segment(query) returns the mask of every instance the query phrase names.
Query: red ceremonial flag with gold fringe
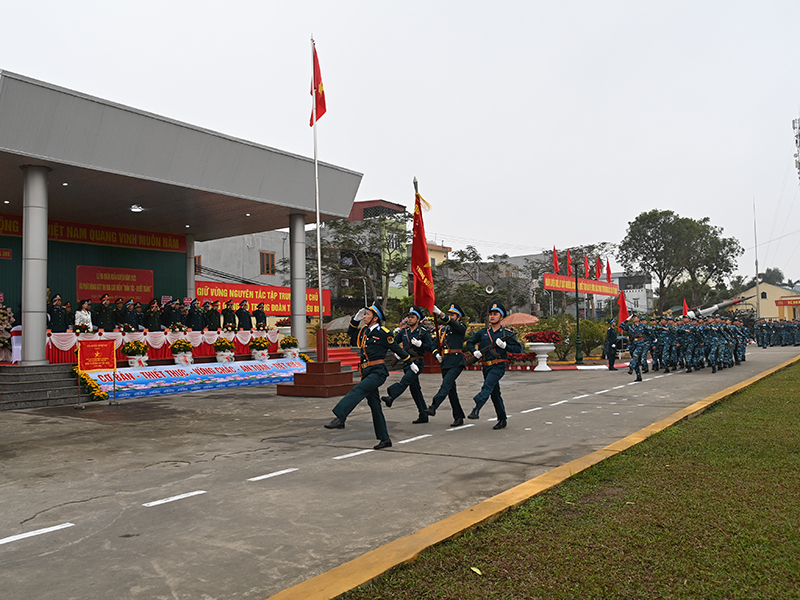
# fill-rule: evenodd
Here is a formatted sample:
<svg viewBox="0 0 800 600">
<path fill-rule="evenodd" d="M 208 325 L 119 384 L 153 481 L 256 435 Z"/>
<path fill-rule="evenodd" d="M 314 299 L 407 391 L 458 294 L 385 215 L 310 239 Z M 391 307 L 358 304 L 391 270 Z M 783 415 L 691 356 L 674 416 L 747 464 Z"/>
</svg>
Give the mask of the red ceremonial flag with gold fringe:
<svg viewBox="0 0 800 600">
<path fill-rule="evenodd" d="M 586 253 L 584 253 L 584 276 L 587 280 L 589 278 L 590 274 L 588 257 Z"/>
<path fill-rule="evenodd" d="M 602 273 L 603 269 L 602 262 L 599 256 L 597 256 L 596 259 L 596 268 L 595 279 L 600 280 Z"/>
<path fill-rule="evenodd" d="M 555 245 L 553 248 L 553 264 L 554 274 L 558 274 L 559 272 L 559 264 L 558 257 Z"/>
<path fill-rule="evenodd" d="M 114 340 L 84 340 L 79 342 L 78 347 L 78 369 L 81 371 L 92 371 L 101 370 L 116 371 L 116 353 Z"/>
<path fill-rule="evenodd" d="M 568 271 L 567 275 L 570 276 L 573 274 L 572 260 L 571 258 L 569 248 L 567 251 L 567 263 Z"/>
<path fill-rule="evenodd" d="M 629 314 L 625 297 L 623 290 L 620 290 L 620 295 L 617 301 L 619 308 L 619 319 L 618 328 L 621 331 L 620 325 L 629 318 Z"/>
<path fill-rule="evenodd" d="M 311 89 L 311 95 L 314 96 L 314 100 L 316 107 L 316 120 L 318 121 L 326 111 L 326 104 L 324 90 L 316 48 L 314 46 L 313 55 L 313 79 Z M 312 108 L 312 112 L 310 120 L 310 126 L 314 126 L 314 112 Z"/>
<path fill-rule="evenodd" d="M 414 301 L 417 306 L 423 307 L 432 312 L 435 302 L 435 296 L 432 275 L 432 271 L 428 251 L 422 215 L 422 204 L 429 204 L 416 192 L 413 222 L 413 232 L 411 266 L 414 282 Z"/>
<path fill-rule="evenodd" d="M 606 279 L 607 283 L 611 283 L 611 271 L 609 259 L 607 257 L 606 268 Z"/>
</svg>

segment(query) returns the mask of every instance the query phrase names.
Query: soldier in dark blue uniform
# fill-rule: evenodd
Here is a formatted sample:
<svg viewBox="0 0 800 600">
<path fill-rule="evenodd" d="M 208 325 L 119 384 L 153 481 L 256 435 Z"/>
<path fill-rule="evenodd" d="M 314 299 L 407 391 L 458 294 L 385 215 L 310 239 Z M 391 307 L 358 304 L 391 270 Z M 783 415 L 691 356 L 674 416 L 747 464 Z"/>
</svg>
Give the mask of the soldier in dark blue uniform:
<svg viewBox="0 0 800 600">
<path fill-rule="evenodd" d="M 125 315 L 127 311 L 124 299 L 122 297 L 118 297 L 115 302 L 116 307 L 114 311 L 115 319 L 115 324 L 120 325 L 125 323 Z"/>
<path fill-rule="evenodd" d="M 604 355 L 608 360 L 609 370 L 618 370 L 614 365 L 617 357 L 617 340 L 618 336 L 614 318 L 609 321 L 609 326 L 607 330 L 604 345 Z"/>
<path fill-rule="evenodd" d="M 242 300 L 239 305 L 239 308 L 236 312 L 236 316 L 238 320 L 238 328 L 247 331 L 252 330 L 252 318 L 251 314 L 248 309 L 248 303 L 246 300 Z"/>
<path fill-rule="evenodd" d="M 47 311 L 48 319 L 48 328 L 54 333 L 65 333 L 71 325 L 69 322 L 67 311 L 62 305 L 61 295 L 57 294 L 52 297 L 51 303 L 48 307 Z"/>
<path fill-rule="evenodd" d="M 124 323 L 130 325 L 134 331 L 139 331 L 139 316 L 135 310 L 135 303 L 132 298 L 127 301 L 125 306 Z"/>
<path fill-rule="evenodd" d="M 264 303 L 258 303 L 256 310 L 252 313 L 256 326 L 261 325 L 266 325 L 266 321 L 267 317 L 263 310 L 264 306 Z"/>
<path fill-rule="evenodd" d="M 195 331 L 202 331 L 206 328 L 205 318 L 198 305 L 199 301 L 196 298 L 191 301 L 186 323 L 187 327 Z"/>
<path fill-rule="evenodd" d="M 506 315 L 505 307 L 500 302 L 495 302 L 490 306 L 489 317 L 489 327 L 477 331 L 467 342 L 467 346 L 473 349 L 473 355 L 482 362 L 482 371 L 484 383 L 478 394 L 474 397 L 475 407 L 468 416 L 469 419 L 478 419 L 480 411 L 488 399 L 491 398 L 497 417 L 497 422 L 493 428 L 497 430 L 507 427 L 507 417 L 500 389 L 500 379 L 504 376 L 508 359 L 508 352 L 518 353 L 522 351 L 522 345 L 516 340 L 514 332 L 502 326 L 500 322 Z"/>
<path fill-rule="evenodd" d="M 361 351 L 359 370 L 362 379 L 349 393 L 345 395 L 333 409 L 335 418 L 323 427 L 330 429 L 343 429 L 348 416 L 361 401 L 366 399 L 371 410 L 374 430 L 379 443 L 373 448 L 377 450 L 391 447 L 392 443 L 389 436 L 378 390 L 388 377 L 389 373 L 385 363 L 387 350 L 391 350 L 405 363 L 411 362 L 411 357 L 405 350 L 396 343 L 390 331 L 379 324 L 384 317 L 382 310 L 375 302 L 367 309 L 361 308 L 351 321 L 348 331 L 353 345 L 357 345 Z M 411 363 L 409 369 L 419 373 L 419 367 L 415 364 Z M 359 323 L 363 317 L 363 326 L 359 327 Z"/>
<path fill-rule="evenodd" d="M 422 318 L 422 309 L 416 306 L 411 306 L 407 318 L 407 326 L 400 330 L 394 338 L 413 359 L 404 365 L 404 374 L 401 380 L 391 385 L 387 390 L 387 395 L 380 399 L 390 408 L 394 400 L 402 394 L 406 388 L 410 388 L 412 397 L 418 409 L 418 418 L 411 423 L 416 424 L 427 423 L 429 419 L 426 410 L 426 405 L 419 381 L 419 371 L 423 369 L 425 352 L 433 350 L 433 343 L 426 329 L 420 325 Z M 418 367 L 418 372 L 411 369 L 412 363 Z"/>
<path fill-rule="evenodd" d="M 456 380 L 465 368 L 465 359 L 463 353 L 463 347 L 466 330 L 466 326 L 461 321 L 463 312 L 458 304 L 454 302 L 449 305 L 447 316 L 435 305 L 432 311 L 441 319 L 442 327 L 437 333 L 437 343 L 433 351 L 435 356 L 441 365 L 442 383 L 426 412 L 430 416 L 435 416 L 437 410 L 447 396 L 450 403 L 454 420 L 450 427 L 457 427 L 463 425 L 465 414 L 459 400 L 456 384 Z"/>
</svg>

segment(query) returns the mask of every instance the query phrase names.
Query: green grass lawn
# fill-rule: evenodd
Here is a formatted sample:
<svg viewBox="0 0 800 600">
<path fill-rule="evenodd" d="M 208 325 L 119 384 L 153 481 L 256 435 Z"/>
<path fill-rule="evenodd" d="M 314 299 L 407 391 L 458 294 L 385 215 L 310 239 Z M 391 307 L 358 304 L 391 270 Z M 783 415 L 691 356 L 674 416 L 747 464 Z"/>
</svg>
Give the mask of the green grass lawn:
<svg viewBox="0 0 800 600">
<path fill-rule="evenodd" d="M 678 424 L 540 494 L 496 522 L 423 553 L 415 563 L 400 566 L 368 585 L 346 594 L 346 599 L 472 599 L 597 598 L 654 599 L 781 599 L 800 598 L 800 364 L 795 364 L 728 398 L 700 416 Z"/>
</svg>

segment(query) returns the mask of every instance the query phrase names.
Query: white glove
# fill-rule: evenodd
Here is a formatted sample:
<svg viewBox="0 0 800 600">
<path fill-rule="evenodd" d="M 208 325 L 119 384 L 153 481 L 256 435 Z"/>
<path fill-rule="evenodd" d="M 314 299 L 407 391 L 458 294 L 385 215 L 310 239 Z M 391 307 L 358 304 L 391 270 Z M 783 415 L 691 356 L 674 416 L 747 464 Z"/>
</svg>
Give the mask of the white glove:
<svg viewBox="0 0 800 600">
<path fill-rule="evenodd" d="M 475 350 L 473 353 L 474 357 L 479 360 L 482 356 L 482 352 L 481 354 L 480 350 Z"/>
<path fill-rule="evenodd" d="M 415 338 L 411 340 L 411 344 L 416 347 L 418 348 L 422 346 L 422 341 L 419 339 Z"/>
<path fill-rule="evenodd" d="M 413 362 L 410 366 L 410 369 L 413 373 L 418 374 L 420 371 L 419 367 L 414 363 Z"/>
<path fill-rule="evenodd" d="M 616 348 L 616 344 L 612 344 L 611 347 L 612 348 Z"/>
<path fill-rule="evenodd" d="M 433 307 L 433 313 L 437 315 L 441 315 L 443 314 L 441 310 L 435 305 Z"/>
<path fill-rule="evenodd" d="M 498 347 L 501 349 L 505 349 L 507 345 L 507 342 L 501 339 L 498 339 L 496 342 L 497 347 Z"/>
<path fill-rule="evenodd" d="M 367 308 L 362 308 L 354 315 L 353 319 L 357 321 L 361 321 L 364 317 L 366 313 Z"/>
<path fill-rule="evenodd" d="M 442 363 L 443 359 L 442 355 L 437 353 L 435 356 L 439 363 Z"/>
</svg>

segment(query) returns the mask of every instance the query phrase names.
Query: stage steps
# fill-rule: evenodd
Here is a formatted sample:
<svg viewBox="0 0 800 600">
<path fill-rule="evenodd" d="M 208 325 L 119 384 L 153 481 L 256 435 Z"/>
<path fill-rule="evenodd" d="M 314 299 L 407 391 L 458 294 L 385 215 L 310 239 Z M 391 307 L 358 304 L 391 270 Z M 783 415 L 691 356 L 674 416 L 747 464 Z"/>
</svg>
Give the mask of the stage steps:
<svg viewBox="0 0 800 600">
<path fill-rule="evenodd" d="M 49 364 L 32 366 L 0 366 L 0 410 L 8 410 L 83 403 L 89 401 L 90 397 L 82 393 L 78 379 L 72 373 L 72 364 Z"/>
</svg>

